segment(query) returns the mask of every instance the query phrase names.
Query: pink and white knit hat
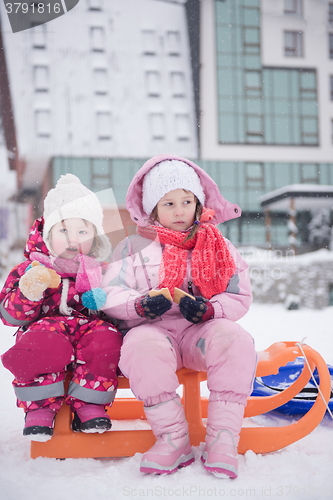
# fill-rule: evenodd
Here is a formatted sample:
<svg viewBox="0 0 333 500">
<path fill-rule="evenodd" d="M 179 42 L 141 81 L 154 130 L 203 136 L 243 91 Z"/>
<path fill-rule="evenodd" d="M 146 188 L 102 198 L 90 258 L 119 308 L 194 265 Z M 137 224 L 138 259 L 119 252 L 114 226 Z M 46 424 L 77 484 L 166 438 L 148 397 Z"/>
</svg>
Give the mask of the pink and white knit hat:
<svg viewBox="0 0 333 500">
<path fill-rule="evenodd" d="M 194 169 L 185 163 L 179 160 L 164 160 L 152 168 L 145 176 L 143 181 L 142 198 L 142 205 L 146 214 L 150 215 L 156 205 L 163 196 L 169 192 L 176 189 L 184 189 L 192 192 L 198 199 L 202 205 L 204 205 L 205 195 L 198 175 Z"/>
<path fill-rule="evenodd" d="M 111 249 L 109 240 L 105 234 L 103 226 L 103 209 L 95 193 L 90 190 L 82 184 L 79 178 L 69 173 L 60 177 L 54 189 L 51 189 L 46 196 L 44 202 L 44 219 L 43 238 L 49 249 L 49 235 L 53 226 L 57 223 L 70 218 L 79 218 L 90 222 L 95 226 L 97 234 L 99 238 L 99 245 L 98 260 L 106 259 Z"/>
</svg>

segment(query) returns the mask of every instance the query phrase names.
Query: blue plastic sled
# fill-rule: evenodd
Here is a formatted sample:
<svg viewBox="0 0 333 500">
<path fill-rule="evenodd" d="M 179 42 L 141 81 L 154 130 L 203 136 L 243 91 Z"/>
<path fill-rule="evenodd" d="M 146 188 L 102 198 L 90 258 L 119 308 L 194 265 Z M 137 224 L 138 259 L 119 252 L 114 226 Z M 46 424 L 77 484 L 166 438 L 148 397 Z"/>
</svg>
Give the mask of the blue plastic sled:
<svg viewBox="0 0 333 500">
<path fill-rule="evenodd" d="M 278 374 L 255 378 L 252 396 L 270 396 L 282 391 L 291 385 L 300 374 L 304 365 L 304 358 L 300 357 L 280 368 Z M 289 415 L 304 415 L 313 405 L 318 393 L 316 386 L 311 378 L 309 382 L 301 392 L 287 403 L 275 409 L 275 411 Z M 328 405 L 331 411 L 333 411 L 333 393 L 331 390 L 331 393 Z M 332 390 L 333 388 L 333 366 L 328 366 L 332 382 Z M 317 371 L 315 369 L 314 374 L 315 381 L 319 384 L 319 379 Z"/>
</svg>

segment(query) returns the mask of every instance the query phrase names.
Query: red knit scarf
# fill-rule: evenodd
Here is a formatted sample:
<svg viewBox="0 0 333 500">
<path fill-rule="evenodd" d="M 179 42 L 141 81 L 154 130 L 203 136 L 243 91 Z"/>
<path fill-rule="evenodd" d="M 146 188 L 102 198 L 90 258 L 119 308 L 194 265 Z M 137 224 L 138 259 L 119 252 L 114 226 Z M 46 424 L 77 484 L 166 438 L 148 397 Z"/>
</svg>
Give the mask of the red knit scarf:
<svg viewBox="0 0 333 500">
<path fill-rule="evenodd" d="M 144 227 L 138 225 L 138 234 L 152 240 L 157 240 L 164 245 L 163 258 L 159 275 L 159 288 L 168 287 L 172 296 L 175 287 L 181 288 L 186 274 L 188 251 L 192 249 L 192 281 L 199 288 L 202 295 L 209 299 L 214 295 L 225 291 L 229 281 L 235 270 L 235 264 L 222 235 L 215 225 L 206 221 L 213 219 L 215 211 L 204 208 L 198 229 L 194 237 L 184 242 L 189 230 L 185 232 L 179 232 L 159 226 L 151 225 Z"/>
</svg>

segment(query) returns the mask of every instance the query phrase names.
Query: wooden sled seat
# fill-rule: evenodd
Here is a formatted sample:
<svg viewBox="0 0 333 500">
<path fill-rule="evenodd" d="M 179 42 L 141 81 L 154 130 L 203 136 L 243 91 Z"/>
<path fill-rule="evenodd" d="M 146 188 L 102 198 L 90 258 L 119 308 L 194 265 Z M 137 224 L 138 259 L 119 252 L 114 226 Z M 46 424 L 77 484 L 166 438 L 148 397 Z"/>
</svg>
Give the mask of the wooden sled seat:
<svg viewBox="0 0 333 500">
<path fill-rule="evenodd" d="M 238 451 L 243 455 L 248 449 L 260 454 L 279 450 L 302 438 L 314 430 L 325 415 L 326 407 L 325 401 L 329 400 L 331 388 L 331 379 L 326 363 L 319 353 L 307 345 L 302 344 L 302 349 L 294 342 L 279 342 L 262 351 L 255 375 L 259 377 L 278 373 L 280 367 L 304 354 L 312 371 L 317 368 L 320 381 L 320 390 L 313 406 L 303 417 L 289 425 L 276 427 L 242 427 Z M 46 442 L 31 442 L 31 457 L 72 458 L 123 457 L 145 452 L 154 444 L 155 438 L 151 430 L 113 430 L 100 434 L 74 433 L 71 429 L 72 414 L 68 405 L 64 403 L 56 418 L 53 438 Z M 183 388 L 183 395 L 182 399 L 188 424 L 191 444 L 195 447 L 205 440 L 205 427 L 201 419 L 207 417 L 208 399 L 201 397 L 200 382 L 206 380 L 206 373 L 183 368 L 177 372 L 179 381 Z M 305 362 L 304 367 L 300 375 L 287 389 L 276 395 L 264 397 L 249 397 L 245 412 L 245 417 L 250 417 L 266 413 L 284 404 L 298 394 L 310 380 L 311 372 Z M 116 398 L 108 412 L 112 420 L 130 420 L 145 419 L 142 402 L 132 398 Z M 129 388 L 129 381 L 124 377 L 119 377 L 119 389 Z"/>
</svg>

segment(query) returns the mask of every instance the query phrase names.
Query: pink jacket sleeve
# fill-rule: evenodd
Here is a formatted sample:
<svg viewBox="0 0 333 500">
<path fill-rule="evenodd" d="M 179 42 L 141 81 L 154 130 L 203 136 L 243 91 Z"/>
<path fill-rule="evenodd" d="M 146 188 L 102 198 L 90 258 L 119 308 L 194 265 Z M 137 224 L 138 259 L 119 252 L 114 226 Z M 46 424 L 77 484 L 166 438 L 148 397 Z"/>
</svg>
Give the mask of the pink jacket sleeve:
<svg viewBox="0 0 333 500">
<path fill-rule="evenodd" d="M 42 305 L 42 301 L 36 302 L 28 300 L 21 292 L 18 286 L 21 277 L 30 263 L 30 261 L 26 261 L 13 268 L 6 281 L 0 294 L 0 316 L 3 323 L 9 326 L 25 326 L 36 320 L 40 313 L 40 309 Z"/>
<path fill-rule="evenodd" d="M 102 310 L 111 317 L 131 322 L 131 327 L 144 321 L 138 317 L 134 305 L 135 299 L 147 293 L 149 288 L 155 288 L 158 284 L 158 271 L 162 256 L 162 251 L 160 245 L 154 242 L 147 246 L 143 246 L 140 259 L 140 252 L 135 253 L 131 244 L 135 245 L 135 240 L 132 241 L 130 237 L 120 243 L 114 251 L 113 259 L 102 281 L 102 286 L 107 294 L 107 300 Z M 225 318 L 236 321 L 246 314 L 252 301 L 252 294 L 247 264 L 233 245 L 227 240 L 225 240 L 234 259 L 236 266 L 235 273 L 230 280 L 226 291 L 216 295 L 210 299 L 213 305 L 215 318 Z M 193 285 L 193 295 L 201 295 L 200 290 Z M 183 290 L 188 292 L 185 279 Z M 188 279 L 190 279 L 190 270 L 188 270 Z M 150 265 L 144 265 L 148 260 Z"/>
<path fill-rule="evenodd" d="M 135 311 L 134 303 L 136 298 L 142 296 L 143 292 L 137 290 L 138 286 L 136 279 L 136 275 L 134 267 L 134 260 L 130 250 L 130 240 L 127 238 L 119 243 L 113 254 L 112 261 L 109 265 L 107 271 L 102 280 L 102 286 L 107 294 L 107 299 L 104 305 L 101 309 L 109 316 L 117 319 L 126 320 L 137 320 L 139 324 L 142 320 Z"/>
<path fill-rule="evenodd" d="M 236 321 L 243 317 L 249 309 L 253 299 L 249 273 L 248 265 L 241 256 L 237 249 L 233 246 L 229 240 L 225 239 L 226 242 L 236 264 L 236 269 L 234 274 L 230 280 L 226 291 L 212 297 L 210 300 L 213 305 L 215 313 L 214 318 L 225 318 L 234 321 Z"/>
</svg>

